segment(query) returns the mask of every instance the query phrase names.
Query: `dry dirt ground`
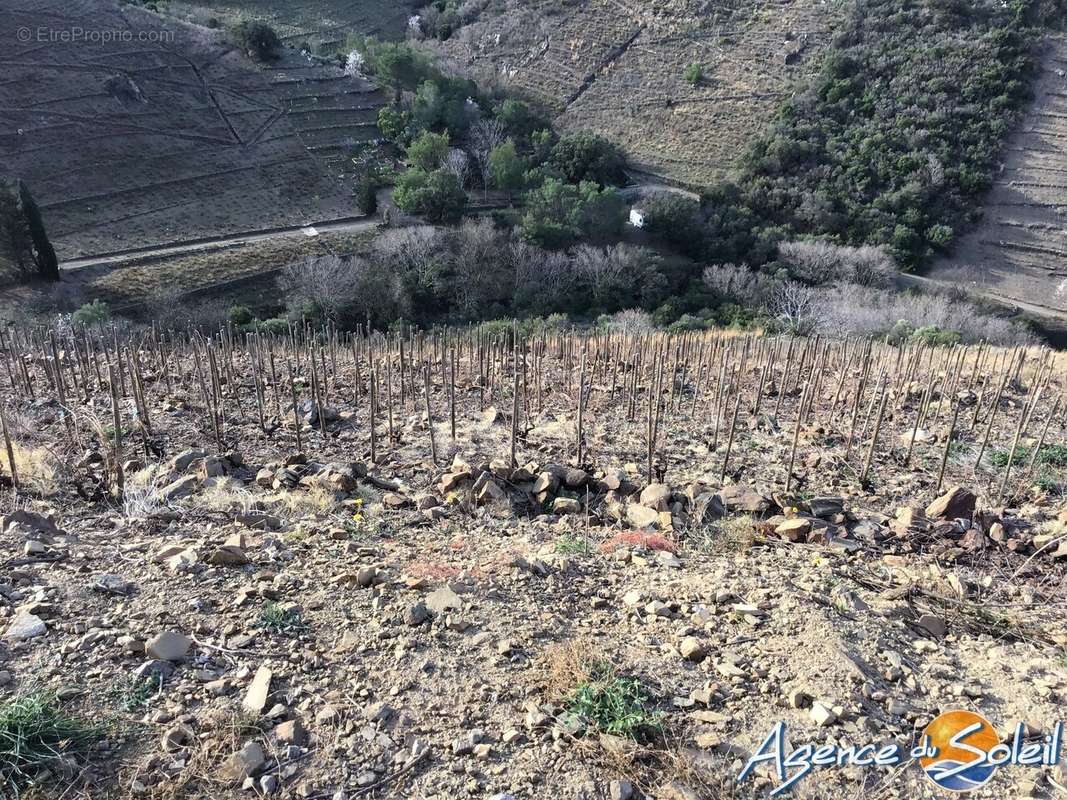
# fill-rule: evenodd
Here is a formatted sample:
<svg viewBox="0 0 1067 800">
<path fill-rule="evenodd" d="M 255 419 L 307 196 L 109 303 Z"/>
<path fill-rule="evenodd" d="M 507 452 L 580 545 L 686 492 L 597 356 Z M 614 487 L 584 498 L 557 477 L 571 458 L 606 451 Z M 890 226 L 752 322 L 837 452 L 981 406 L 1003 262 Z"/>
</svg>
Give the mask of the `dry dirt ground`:
<svg viewBox="0 0 1067 800">
<path fill-rule="evenodd" d="M 33 191 L 61 260 L 263 228 L 307 224 L 360 213 L 333 160 L 377 136 L 376 115 L 382 96 L 366 82 L 344 76 L 340 70 L 312 63 L 291 50 L 276 64 L 258 66 L 227 43 L 220 32 L 185 24 L 109 0 L 78 0 L 46 3 L 0 0 L 0 28 L 11 33 L 0 60 L 5 75 L 0 84 L 0 151 L 4 172 L 21 177 Z"/>
<path fill-rule="evenodd" d="M 638 168 L 694 187 L 711 183 L 732 168 L 747 142 L 775 113 L 784 98 L 819 65 L 819 57 L 848 6 L 843 0 L 795 0 L 713 3 L 691 0 L 649 4 L 600 0 L 578 3 L 543 0 L 530 3 L 498 0 L 445 41 L 431 46 L 486 85 L 500 84 L 531 95 L 556 111 L 562 129 L 592 129 L 622 144 Z M 701 63 L 705 78 L 695 87 L 682 78 L 686 66 Z"/>
<path fill-rule="evenodd" d="M 57 691 L 66 712 L 107 724 L 93 750 L 53 764 L 30 797 L 291 798 L 756 798 L 772 788 L 768 770 L 735 786 L 741 767 L 777 720 L 787 721 L 792 743 L 914 742 L 928 721 L 949 708 L 978 710 L 1005 736 L 1019 720 L 1037 737 L 1062 718 L 1066 686 L 1067 442 L 1063 414 L 1063 357 L 1037 351 L 924 351 L 757 339 L 549 339 L 533 344 L 515 378 L 511 349 L 460 339 L 455 362 L 427 338 L 404 346 L 360 340 L 201 342 L 174 349 L 149 337 L 129 341 L 116 385 L 125 489 L 117 494 L 108 367 L 120 366 L 108 336 L 77 343 L 56 331 L 67 401 L 61 407 L 48 376 L 52 350 L 7 335 L 3 361 L 25 355 L 26 371 L 0 370 L 5 412 L 23 492 L 0 491 L 0 704 L 37 690 Z M 937 797 L 915 763 L 893 770 L 823 770 L 803 783 L 793 796 L 829 798 Z M 643 742 L 607 733 L 574 703 L 612 675 L 635 678 L 643 689 Z M 1053 797 L 1067 784 L 1063 769 L 1002 768 L 978 797 Z M 1035 472 L 1017 450 L 1013 479 L 1002 480 L 1012 442 L 1032 449 L 1044 441 Z M 653 482 L 647 476 L 649 406 L 654 408 Z M 583 386 L 581 458 L 576 462 L 578 387 Z M 896 377 L 883 395 L 872 375 Z M 455 439 L 449 420 L 454 373 Z M 784 487 L 795 440 L 792 487 Z"/>
<path fill-rule="evenodd" d="M 1032 306 L 1031 311 L 1067 320 L 1067 207 L 1064 197 L 1067 182 L 1067 70 L 1067 36 L 1053 34 L 1048 36 L 1039 74 L 1034 85 L 1034 101 L 1026 117 L 1007 144 L 994 185 L 984 204 L 984 221 L 960 240 L 952 257 L 937 264 L 929 273 L 929 278 L 966 285 L 1005 302 Z"/>
</svg>

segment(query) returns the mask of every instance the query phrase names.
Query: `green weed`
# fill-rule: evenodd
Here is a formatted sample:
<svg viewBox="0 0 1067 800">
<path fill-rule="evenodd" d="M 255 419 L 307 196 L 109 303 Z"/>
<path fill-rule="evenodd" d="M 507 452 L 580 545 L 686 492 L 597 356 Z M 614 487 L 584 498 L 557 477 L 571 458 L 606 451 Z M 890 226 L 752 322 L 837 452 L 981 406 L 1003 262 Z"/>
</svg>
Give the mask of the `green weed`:
<svg viewBox="0 0 1067 800">
<path fill-rule="evenodd" d="M 567 711 L 586 721 L 600 732 L 646 742 L 662 730 L 662 714 L 650 708 L 654 698 L 640 681 L 635 677 L 618 675 L 610 664 L 596 664 L 587 680 L 583 681 L 574 691 L 567 702 Z"/>
<path fill-rule="evenodd" d="M 34 692 L 13 698 L 0 707 L 0 796 L 9 791 L 17 798 L 20 789 L 60 757 L 86 752 L 105 732 L 103 726 L 88 723 L 62 713 L 54 693 Z"/>
</svg>

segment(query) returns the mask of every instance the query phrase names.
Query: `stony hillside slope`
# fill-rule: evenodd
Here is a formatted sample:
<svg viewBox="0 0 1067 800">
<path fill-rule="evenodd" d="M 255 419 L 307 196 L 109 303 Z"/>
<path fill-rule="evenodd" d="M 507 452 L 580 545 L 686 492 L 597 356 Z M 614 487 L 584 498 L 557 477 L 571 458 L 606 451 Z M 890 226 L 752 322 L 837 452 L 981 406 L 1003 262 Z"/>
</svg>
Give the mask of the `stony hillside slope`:
<svg viewBox="0 0 1067 800">
<path fill-rule="evenodd" d="M 350 141 L 375 138 L 379 95 L 371 85 L 305 60 L 291 51 L 280 62 L 259 67 L 227 43 L 221 34 L 107 0 L 77 0 L 42 12 L 29 0 L 0 0 L 0 29 L 24 32 L 0 56 L 5 78 L 0 83 L 0 158 L 2 171 L 25 180 L 38 201 L 61 259 L 315 221 L 360 213 L 346 189 L 331 173 L 326 158 L 343 151 Z M 110 32 L 109 37 L 63 42 L 63 35 L 73 30 Z"/>
<path fill-rule="evenodd" d="M 819 58 L 848 5 L 840 0 L 777 0 L 752 3 L 685 0 L 653 4 L 622 3 L 615 0 L 593 0 L 577 3 L 542 0 L 530 3 L 496 2 L 446 40 L 429 44 L 482 82 L 498 83 L 535 97 L 557 112 L 562 129 L 593 129 L 623 145 L 639 167 L 685 184 L 700 185 L 712 182 L 732 166 L 744 145 L 774 114 L 783 99 L 818 66 Z M 704 78 L 694 85 L 683 78 L 687 65 L 700 63 Z"/>
<path fill-rule="evenodd" d="M 983 222 L 960 240 L 951 258 L 943 260 L 929 273 L 931 278 L 964 283 L 1010 303 L 1022 304 L 1034 313 L 1053 315 L 1067 321 L 1067 141 L 1067 35 L 1055 34 L 1048 36 L 1040 73 L 1034 85 L 1034 101 L 1024 120 L 1006 146 L 1001 167 L 986 203 Z"/>
</svg>

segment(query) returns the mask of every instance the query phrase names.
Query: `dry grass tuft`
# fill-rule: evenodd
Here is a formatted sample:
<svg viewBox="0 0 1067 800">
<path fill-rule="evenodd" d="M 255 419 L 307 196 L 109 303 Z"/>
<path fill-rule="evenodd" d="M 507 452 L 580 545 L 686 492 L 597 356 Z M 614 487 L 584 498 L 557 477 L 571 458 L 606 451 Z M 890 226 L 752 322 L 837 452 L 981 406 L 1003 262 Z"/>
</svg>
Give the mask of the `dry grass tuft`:
<svg viewBox="0 0 1067 800">
<path fill-rule="evenodd" d="M 202 718 L 191 742 L 182 755 L 184 764 L 177 773 L 170 771 L 171 761 L 153 755 L 136 767 L 136 775 L 147 787 L 146 797 L 152 800 L 180 800 L 191 797 L 217 797 L 225 783 L 219 779 L 217 773 L 219 766 L 250 739 L 261 737 L 264 731 L 255 718 L 242 710 L 229 707 L 218 709 Z"/>
<path fill-rule="evenodd" d="M 63 462 L 51 450 L 24 446 L 12 441 L 14 464 L 23 490 L 42 497 L 54 496 L 60 489 L 59 475 L 63 468 Z M 5 448 L 0 447 L 0 474 L 11 475 L 11 465 Z"/>
</svg>

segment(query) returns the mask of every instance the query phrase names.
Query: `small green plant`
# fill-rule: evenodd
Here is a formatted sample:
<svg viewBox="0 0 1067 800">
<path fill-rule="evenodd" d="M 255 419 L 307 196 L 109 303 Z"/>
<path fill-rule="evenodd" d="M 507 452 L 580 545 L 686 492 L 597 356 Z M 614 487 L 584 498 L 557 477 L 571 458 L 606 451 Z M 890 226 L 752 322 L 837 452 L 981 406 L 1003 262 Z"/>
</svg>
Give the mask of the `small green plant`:
<svg viewBox="0 0 1067 800">
<path fill-rule="evenodd" d="M 230 323 L 236 327 L 248 325 L 253 322 L 254 316 L 252 312 L 247 306 L 241 305 L 234 305 L 228 309 L 227 315 Z"/>
<path fill-rule="evenodd" d="M 1035 464 L 1056 467 L 1062 467 L 1067 466 L 1067 446 L 1056 444 L 1047 444 L 1042 446 L 1038 452 Z M 1032 455 L 1031 447 L 1018 446 L 1012 457 L 1009 450 L 994 450 L 990 452 L 989 459 L 994 466 L 1002 468 L 1008 465 L 1010 456 L 1012 466 L 1028 463 Z"/>
<path fill-rule="evenodd" d="M 589 555 L 592 551 L 592 546 L 587 538 L 574 534 L 564 533 L 557 538 L 555 545 L 555 552 L 562 555 L 569 555 L 582 556 Z"/>
<path fill-rule="evenodd" d="M 91 724 L 62 713 L 54 693 L 33 692 L 10 699 L 0 707 L 0 795 L 7 796 L 8 791 L 17 798 L 20 787 L 26 784 L 58 758 L 88 751 L 105 733 L 103 726 Z"/>
<path fill-rule="evenodd" d="M 696 86 L 703 82 L 704 76 L 702 64 L 694 62 L 689 64 L 685 69 L 683 73 L 683 79 L 692 85 Z"/>
<path fill-rule="evenodd" d="M 1059 482 L 1046 470 L 1042 470 L 1034 480 L 1034 485 L 1044 492 L 1053 495 L 1058 495 L 1062 492 Z"/>
<path fill-rule="evenodd" d="M 274 602 L 268 602 L 260 612 L 259 626 L 273 633 L 280 634 L 297 633 L 306 629 L 306 625 L 299 610 L 292 608 L 286 608 Z"/>
<path fill-rule="evenodd" d="M 653 697 L 638 678 L 618 674 L 610 664 L 600 663 L 593 667 L 587 679 L 578 686 L 567 701 L 567 711 L 578 716 L 603 733 L 644 741 L 651 739 L 662 730 L 662 714 L 651 708 Z"/>
<path fill-rule="evenodd" d="M 87 327 L 103 325 L 110 320 L 111 316 L 109 306 L 100 300 L 96 299 L 89 303 L 82 306 L 72 314 L 72 321 L 76 324 Z"/>
<path fill-rule="evenodd" d="M 134 675 L 128 675 L 114 684 L 110 690 L 109 694 L 119 707 L 128 712 L 136 711 L 145 705 L 151 697 L 159 692 L 162 688 L 162 677 L 155 679 L 138 677 Z"/>
<path fill-rule="evenodd" d="M 354 501 L 356 507 L 351 516 L 344 520 L 343 525 L 349 536 L 354 541 L 364 541 L 374 536 L 387 536 L 390 528 L 386 521 L 379 516 L 369 515 L 363 510 L 365 500 L 361 497 Z"/>
</svg>

